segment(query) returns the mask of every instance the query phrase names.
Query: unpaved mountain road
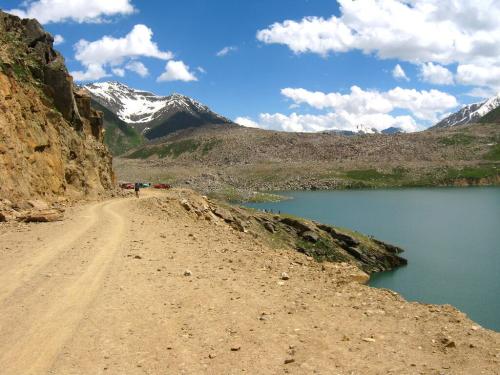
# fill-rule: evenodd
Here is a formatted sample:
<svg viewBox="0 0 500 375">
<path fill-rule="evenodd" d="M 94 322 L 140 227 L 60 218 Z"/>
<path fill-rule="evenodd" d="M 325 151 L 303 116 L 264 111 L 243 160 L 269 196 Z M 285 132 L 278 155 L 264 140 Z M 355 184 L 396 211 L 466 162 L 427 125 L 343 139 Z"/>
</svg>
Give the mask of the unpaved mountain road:
<svg viewBox="0 0 500 375">
<path fill-rule="evenodd" d="M 174 190 L 164 193 L 144 192 L 144 198 L 120 198 L 69 209 L 63 222 L 0 227 L 0 375 L 189 374 L 448 374 L 500 374 L 500 335 L 479 327 L 451 307 L 408 303 L 395 294 L 348 282 L 353 268 L 337 265 L 320 265 L 293 250 L 269 248 L 249 233 L 239 233 L 222 222 L 201 221 L 181 206 L 181 199 L 203 199 L 188 191 Z M 290 274 L 290 280 L 280 280 L 282 271 Z"/>
</svg>

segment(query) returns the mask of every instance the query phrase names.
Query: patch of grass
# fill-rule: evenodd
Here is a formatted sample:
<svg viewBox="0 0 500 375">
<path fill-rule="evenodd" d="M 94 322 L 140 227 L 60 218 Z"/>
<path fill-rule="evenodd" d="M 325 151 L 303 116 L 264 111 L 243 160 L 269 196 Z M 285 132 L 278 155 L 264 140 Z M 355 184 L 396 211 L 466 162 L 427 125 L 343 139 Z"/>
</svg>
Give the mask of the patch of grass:
<svg viewBox="0 0 500 375">
<path fill-rule="evenodd" d="M 147 147 L 139 150 L 133 153 L 130 157 L 141 158 L 146 158 L 156 154 L 160 158 L 164 158 L 168 156 L 175 158 L 186 152 L 194 152 L 199 147 L 199 143 L 195 141 L 189 140 L 171 143 L 167 145 L 155 147 Z"/>
<path fill-rule="evenodd" d="M 387 173 L 381 172 L 375 169 L 355 170 L 344 171 L 345 177 L 355 180 L 362 181 L 387 182 L 389 179 L 391 182 L 395 180 L 399 180 L 403 178 L 407 172 L 405 168 L 395 168 L 391 170 L 393 171 Z"/>
<path fill-rule="evenodd" d="M 18 63 L 14 63 L 12 66 L 12 70 L 16 76 L 19 80 L 26 81 L 29 77 L 29 73 L 26 68 L 22 65 Z"/>
<path fill-rule="evenodd" d="M 202 154 L 205 155 L 213 149 L 213 148 L 222 143 L 222 140 L 217 139 L 213 139 L 204 143 L 202 149 Z"/>
<path fill-rule="evenodd" d="M 120 126 L 123 124 L 111 122 L 106 123 L 106 130 L 104 134 L 104 143 L 108 146 L 110 150 L 113 155 L 121 155 L 133 148 L 140 146 L 143 142 L 141 135 L 134 129 L 129 126 Z"/>
<path fill-rule="evenodd" d="M 493 146 L 489 152 L 484 156 L 484 159 L 489 160 L 500 161 L 500 143 L 497 143 L 497 144 Z"/>
<path fill-rule="evenodd" d="M 461 134 L 455 134 L 448 137 L 442 138 L 438 140 L 439 143 L 446 146 L 468 145 L 472 143 L 475 139 L 475 137 L 467 134 L 459 133 Z"/>
<path fill-rule="evenodd" d="M 160 158 L 164 158 L 168 156 L 174 158 L 174 159 L 185 153 L 193 153 L 201 148 L 203 154 L 204 153 L 208 152 L 215 144 L 203 145 L 200 141 L 188 139 L 183 141 L 174 142 L 164 145 L 160 146 L 156 146 L 146 147 L 137 150 L 128 156 L 129 158 L 138 159 L 145 159 L 150 157 L 156 155 Z"/>
<path fill-rule="evenodd" d="M 493 177 L 499 175 L 500 171 L 495 165 L 482 165 L 475 167 L 467 167 L 462 169 L 448 168 L 446 172 L 445 179 L 450 180 L 463 179 L 474 180 L 478 180 L 484 178 Z"/>
<path fill-rule="evenodd" d="M 280 195 L 268 193 L 258 192 L 253 194 L 245 201 L 253 203 L 274 202 L 278 202 L 280 201 L 289 199 L 290 198 L 286 197 Z"/>
<path fill-rule="evenodd" d="M 303 251 L 307 255 L 312 256 L 316 261 L 321 262 L 327 261 L 334 262 L 341 262 L 350 260 L 347 256 L 344 256 L 343 252 L 336 250 L 337 246 L 333 241 L 327 238 L 322 237 L 316 242 L 313 243 L 300 238 L 296 243 L 297 248 Z"/>
<path fill-rule="evenodd" d="M 174 142 L 162 147 L 158 155 L 161 159 L 167 156 L 173 156 L 171 157 L 176 158 L 184 153 L 192 153 L 196 151 L 200 146 L 200 142 L 195 140 L 188 139 L 177 142 Z"/>
<path fill-rule="evenodd" d="M 145 159 L 157 153 L 157 151 L 155 147 L 145 147 L 139 149 L 135 151 L 127 157 L 134 159 Z"/>
</svg>

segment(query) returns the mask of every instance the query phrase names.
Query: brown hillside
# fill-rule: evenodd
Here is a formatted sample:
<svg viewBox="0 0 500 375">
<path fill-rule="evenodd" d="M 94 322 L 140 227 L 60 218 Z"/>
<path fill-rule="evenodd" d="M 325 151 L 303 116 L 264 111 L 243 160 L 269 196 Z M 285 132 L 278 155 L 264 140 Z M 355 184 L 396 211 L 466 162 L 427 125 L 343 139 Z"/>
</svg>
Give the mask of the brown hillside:
<svg viewBox="0 0 500 375">
<path fill-rule="evenodd" d="M 500 128 L 497 124 L 473 124 L 407 134 L 371 134 L 348 136 L 338 134 L 306 133 L 287 133 L 240 127 L 209 127 L 177 133 L 153 144 L 146 145 L 117 160 L 116 168 L 119 179 L 130 180 L 163 181 L 197 188 L 205 192 L 218 191 L 229 191 L 233 188 L 251 190 L 320 189 L 366 187 L 469 185 L 487 185 L 500 183 L 500 162 L 498 155 Z"/>
</svg>

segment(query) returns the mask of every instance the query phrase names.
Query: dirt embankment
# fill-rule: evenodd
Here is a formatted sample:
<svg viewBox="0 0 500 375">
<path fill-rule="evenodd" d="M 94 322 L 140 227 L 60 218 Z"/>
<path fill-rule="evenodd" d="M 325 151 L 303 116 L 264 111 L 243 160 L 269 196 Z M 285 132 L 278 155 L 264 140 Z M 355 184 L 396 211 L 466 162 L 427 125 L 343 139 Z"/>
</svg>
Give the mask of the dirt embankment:
<svg viewBox="0 0 500 375">
<path fill-rule="evenodd" d="M 276 374 L 394 374 L 497 375 L 500 362 L 500 334 L 482 328 L 452 307 L 407 302 L 396 293 L 358 284 L 366 278 L 355 262 L 320 263 L 281 240 L 276 240 L 268 229 L 257 230 L 257 221 L 249 226 L 242 221 L 243 230 L 234 218 L 239 216 L 231 210 L 185 189 L 140 198 L 122 198 L 70 208 L 63 222 L 35 224 L 14 223 L 0 224 L 0 364 L 2 375 L 89 374 Z M 219 209 L 228 210 L 234 220 L 224 219 Z"/>
</svg>

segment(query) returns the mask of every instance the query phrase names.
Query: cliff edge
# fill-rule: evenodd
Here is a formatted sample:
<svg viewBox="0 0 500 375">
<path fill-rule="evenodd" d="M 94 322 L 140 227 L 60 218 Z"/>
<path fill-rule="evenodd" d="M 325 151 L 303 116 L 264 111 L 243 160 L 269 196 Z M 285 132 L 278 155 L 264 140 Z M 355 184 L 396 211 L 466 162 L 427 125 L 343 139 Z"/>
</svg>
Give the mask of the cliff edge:
<svg viewBox="0 0 500 375">
<path fill-rule="evenodd" d="M 42 199 L 52 203 L 62 197 L 74 199 L 86 197 L 95 197 L 113 186 L 114 179 L 111 156 L 103 142 L 102 114 L 91 108 L 89 94 L 75 87 L 65 65 L 64 59 L 53 47 L 53 38 L 35 19 L 21 19 L 0 10 L 0 199 L 15 204 L 32 199 Z"/>
</svg>

